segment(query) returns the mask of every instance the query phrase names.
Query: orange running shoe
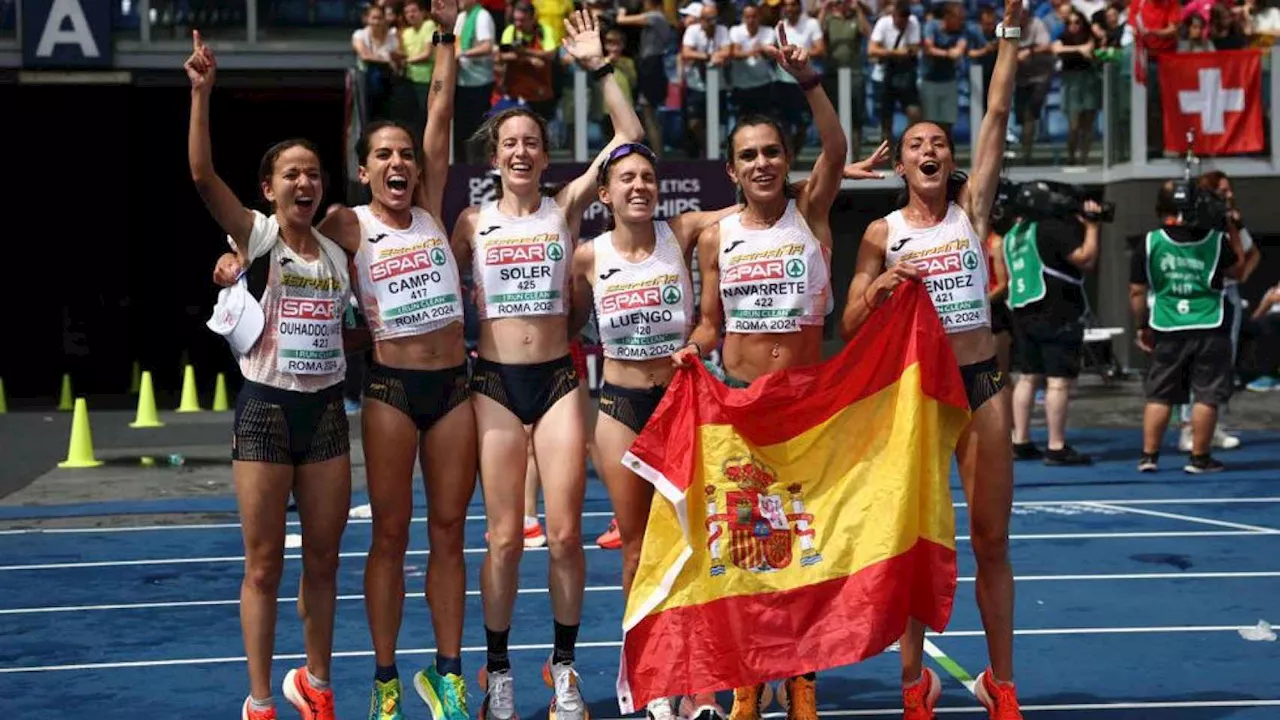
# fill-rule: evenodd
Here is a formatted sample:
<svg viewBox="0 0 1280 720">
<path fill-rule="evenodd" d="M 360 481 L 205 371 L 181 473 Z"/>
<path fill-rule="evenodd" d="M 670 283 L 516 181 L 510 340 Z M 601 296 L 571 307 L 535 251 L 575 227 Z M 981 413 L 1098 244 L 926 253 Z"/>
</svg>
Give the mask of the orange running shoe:
<svg viewBox="0 0 1280 720">
<path fill-rule="evenodd" d="M 786 720 L 818 720 L 816 697 L 815 677 L 807 675 L 788 678 L 783 683 L 779 695 L 779 701 L 786 709 Z"/>
<path fill-rule="evenodd" d="M 622 544 L 620 533 L 618 529 L 616 517 L 613 517 L 607 530 L 597 538 L 596 542 L 598 546 L 604 549 L 615 550 L 621 548 Z"/>
<path fill-rule="evenodd" d="M 920 678 L 908 685 L 903 685 L 902 692 L 904 712 L 902 720 L 935 720 L 934 708 L 941 691 L 941 682 L 937 675 L 930 668 L 924 668 Z"/>
<path fill-rule="evenodd" d="M 312 687 L 307 679 L 307 671 L 306 666 L 288 671 L 283 683 L 283 689 L 285 696 L 301 715 L 303 720 L 335 720 L 334 699 L 332 688 L 328 688 L 322 691 Z"/>
<path fill-rule="evenodd" d="M 989 667 L 988 668 L 979 674 L 975 682 L 975 693 L 979 701 L 987 708 L 990 720 L 1024 720 L 1020 710 L 1014 683 L 1010 682 L 1002 682 L 995 679 Z"/>
<path fill-rule="evenodd" d="M 256 710 L 251 707 L 251 698 L 246 696 L 242 709 L 242 720 L 277 720 L 277 714 L 274 706 L 268 708 L 263 710 Z"/>
</svg>

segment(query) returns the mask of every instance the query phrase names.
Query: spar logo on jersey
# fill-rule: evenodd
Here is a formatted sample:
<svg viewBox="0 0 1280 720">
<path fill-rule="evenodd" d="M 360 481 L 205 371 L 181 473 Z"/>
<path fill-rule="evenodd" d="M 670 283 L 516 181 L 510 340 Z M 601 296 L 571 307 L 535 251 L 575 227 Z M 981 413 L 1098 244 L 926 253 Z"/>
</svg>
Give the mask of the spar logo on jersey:
<svg viewBox="0 0 1280 720">
<path fill-rule="evenodd" d="M 553 262 L 562 260 L 564 253 L 559 243 L 559 233 L 545 233 L 533 237 L 498 241 L 486 247 L 485 254 L 486 265 L 501 265 L 543 263 L 549 260 Z"/>
<path fill-rule="evenodd" d="M 682 298 L 681 290 L 672 284 L 661 288 L 656 286 L 623 290 L 606 294 L 601 298 L 601 311 L 605 314 L 625 313 L 633 310 L 679 304 Z"/>
<path fill-rule="evenodd" d="M 306 320 L 333 320 L 336 302 L 334 300 L 286 298 L 282 301 L 280 313 L 282 318 Z"/>
<path fill-rule="evenodd" d="M 784 279 L 785 278 L 799 278 L 805 276 L 805 264 L 803 260 L 795 259 L 786 260 L 780 259 L 772 259 L 760 261 L 744 263 L 732 266 L 725 271 L 722 283 L 733 284 Z"/>
<path fill-rule="evenodd" d="M 390 258 L 373 263 L 370 267 L 371 278 L 376 282 L 423 270 L 428 270 L 435 266 L 442 265 L 445 259 L 442 250 L 436 249 L 429 253 L 423 249 Z"/>
<path fill-rule="evenodd" d="M 977 255 L 971 251 L 962 252 L 952 252 L 929 257 L 919 258 L 913 261 L 923 276 L 959 273 L 967 269 L 971 271 L 977 267 Z"/>
</svg>

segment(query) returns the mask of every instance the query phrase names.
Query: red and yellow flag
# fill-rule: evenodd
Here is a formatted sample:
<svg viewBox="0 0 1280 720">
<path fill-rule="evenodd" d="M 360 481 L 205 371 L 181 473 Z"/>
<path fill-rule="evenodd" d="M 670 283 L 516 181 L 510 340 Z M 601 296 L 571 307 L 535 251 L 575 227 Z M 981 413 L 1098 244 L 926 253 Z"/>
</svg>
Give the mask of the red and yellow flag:
<svg viewBox="0 0 1280 720">
<path fill-rule="evenodd" d="M 858 662 L 881 652 L 902 636 L 910 615 L 941 632 L 949 622 L 956 585 L 955 523 L 948 478 L 954 447 L 970 415 L 958 366 L 930 300 L 920 283 L 906 283 L 871 318 L 839 355 L 819 365 L 769 374 L 746 389 L 731 390 L 699 364 L 677 374 L 657 411 L 622 462 L 656 486 L 640 564 L 626 608 L 618 694 L 621 712 L 630 714 L 654 698 L 735 688 Z"/>
</svg>

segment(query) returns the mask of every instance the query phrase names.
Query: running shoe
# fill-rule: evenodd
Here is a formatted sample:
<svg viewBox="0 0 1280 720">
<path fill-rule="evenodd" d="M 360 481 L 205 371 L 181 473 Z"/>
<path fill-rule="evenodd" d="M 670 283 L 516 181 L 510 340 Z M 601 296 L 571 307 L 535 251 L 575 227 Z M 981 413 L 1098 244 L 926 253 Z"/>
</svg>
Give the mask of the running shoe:
<svg viewBox="0 0 1280 720">
<path fill-rule="evenodd" d="M 676 714 L 669 697 L 665 697 L 655 699 L 649 702 L 646 707 L 646 712 L 647 720 L 676 720 Z"/>
<path fill-rule="evenodd" d="M 1253 392 L 1269 392 L 1275 390 L 1280 389 L 1280 383 L 1276 379 L 1269 376 L 1259 376 L 1245 386 L 1246 390 Z"/>
<path fill-rule="evenodd" d="M 414 686 L 419 696 L 428 707 L 434 720 L 468 720 L 469 716 L 467 705 L 467 691 L 465 681 L 461 676 L 451 674 L 439 675 L 434 662 L 414 675 Z"/>
<path fill-rule="evenodd" d="M 1143 452 L 1137 466 L 1138 472 L 1156 472 L 1158 469 L 1158 453 L 1147 453 Z"/>
<path fill-rule="evenodd" d="M 1204 474 L 1220 472 L 1224 470 L 1225 466 L 1208 454 L 1203 455 L 1191 455 L 1189 459 L 1188 464 L 1184 466 L 1184 471 L 1190 474 Z"/>
<path fill-rule="evenodd" d="M 1000 682 L 995 679 L 989 668 L 979 674 L 975 681 L 974 691 L 978 699 L 988 711 L 989 720 L 1023 720 L 1018 703 L 1015 685 L 1011 682 Z"/>
<path fill-rule="evenodd" d="M 402 686 L 400 680 L 398 677 L 386 682 L 380 682 L 375 679 L 370 702 L 368 720 L 403 720 L 404 717 L 401 708 Z"/>
<path fill-rule="evenodd" d="M 618 529 L 616 517 L 612 518 L 607 530 L 597 538 L 596 542 L 598 546 L 604 549 L 616 550 L 621 548 L 622 544 L 620 533 Z"/>
<path fill-rule="evenodd" d="M 818 720 L 816 705 L 816 681 L 813 674 L 787 678 L 782 684 L 779 691 L 779 701 L 786 710 L 786 720 Z"/>
<path fill-rule="evenodd" d="M 485 668 L 481 668 L 479 675 L 479 683 L 485 694 L 478 716 L 479 720 L 519 720 L 514 703 L 514 682 L 510 670 L 488 673 Z"/>
<path fill-rule="evenodd" d="M 772 699 L 772 687 L 767 683 L 739 688 L 735 688 L 733 705 L 728 720 L 760 720 L 764 709 L 768 707 Z"/>
<path fill-rule="evenodd" d="M 903 685 L 902 690 L 903 705 L 904 709 L 903 720 L 934 720 L 934 709 L 941 692 L 941 682 L 937 675 L 930 668 L 924 668 L 920 678 L 908 685 Z"/>
<path fill-rule="evenodd" d="M 544 666 L 544 681 L 555 690 L 548 712 L 548 720 L 589 720 L 589 713 L 579 688 L 580 678 L 571 663 L 563 663 L 551 664 L 550 658 Z"/>
<path fill-rule="evenodd" d="M 1212 445 L 1220 449 L 1235 449 L 1241 445 L 1240 437 L 1227 433 L 1220 424 L 1215 428 Z M 1181 430 L 1179 440 L 1179 451 L 1189 453 L 1193 451 L 1193 432 L 1190 425 L 1185 425 Z"/>
<path fill-rule="evenodd" d="M 1025 443 L 1013 443 L 1012 447 L 1014 460 L 1018 461 L 1042 459 L 1042 453 L 1032 441 Z"/>
<path fill-rule="evenodd" d="M 274 706 L 261 710 L 256 710 L 251 707 L 251 697 L 247 696 L 242 707 L 242 720 L 277 720 L 278 717 Z"/>
<path fill-rule="evenodd" d="M 1093 460 L 1089 455 L 1080 453 L 1068 445 L 1064 445 L 1063 448 L 1056 450 L 1048 448 L 1044 454 L 1044 464 L 1048 466 L 1068 466 L 1091 465 Z"/>
<path fill-rule="evenodd" d="M 328 688 L 322 691 L 312 687 L 307 679 L 307 667 L 289 670 L 283 681 L 283 689 L 285 697 L 298 711 L 304 720 L 335 720 L 334 699 L 332 688 Z"/>
</svg>

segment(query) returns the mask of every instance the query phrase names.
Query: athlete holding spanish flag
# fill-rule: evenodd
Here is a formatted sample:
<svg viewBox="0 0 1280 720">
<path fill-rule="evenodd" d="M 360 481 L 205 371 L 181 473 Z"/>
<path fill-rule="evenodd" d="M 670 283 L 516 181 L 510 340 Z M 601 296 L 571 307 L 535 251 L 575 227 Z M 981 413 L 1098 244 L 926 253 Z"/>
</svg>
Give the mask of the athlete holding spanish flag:
<svg viewBox="0 0 1280 720">
<path fill-rule="evenodd" d="M 977 561 L 976 593 L 987 639 L 990 667 L 978 676 L 974 691 L 993 720 L 1021 720 L 1013 676 L 1013 576 L 1008 557 L 1008 530 L 1013 492 L 1010 394 L 996 359 L 997 346 L 991 330 L 984 246 L 1004 151 L 1020 36 L 1027 17 L 1020 0 L 1006 0 L 1004 21 L 996 31 L 1000 44 L 971 177 L 953 176 L 956 166 L 951 136 L 934 122 L 918 122 L 907 129 L 898 142 L 895 170 L 907 183 L 907 206 L 871 224 L 864 235 L 842 322 L 842 335 L 849 340 L 900 283 L 923 280 L 947 333 L 967 389 L 972 417 L 957 445 L 956 455 L 970 513 L 972 545 Z M 936 673 L 922 666 L 924 626 L 914 618 L 901 642 L 904 720 L 930 720 L 941 687 Z"/>
</svg>

